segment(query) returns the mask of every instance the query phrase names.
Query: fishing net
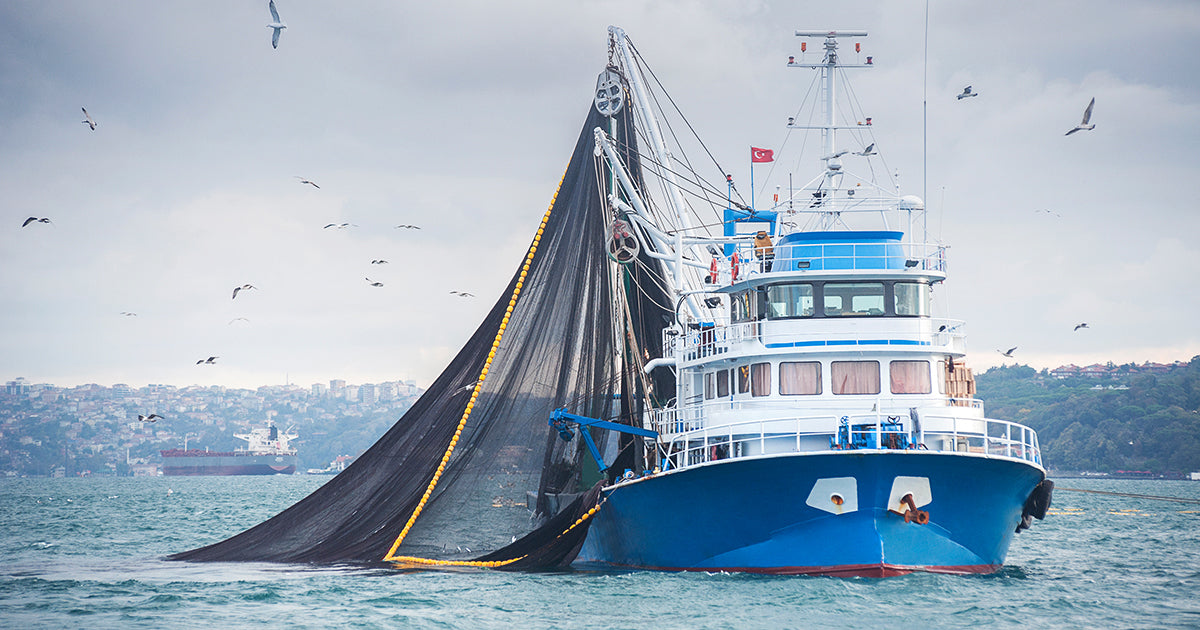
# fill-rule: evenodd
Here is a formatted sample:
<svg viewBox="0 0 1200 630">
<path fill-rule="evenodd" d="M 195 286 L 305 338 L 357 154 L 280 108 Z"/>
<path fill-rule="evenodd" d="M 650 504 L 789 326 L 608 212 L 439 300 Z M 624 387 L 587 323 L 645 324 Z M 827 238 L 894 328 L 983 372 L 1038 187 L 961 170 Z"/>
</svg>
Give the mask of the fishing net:
<svg viewBox="0 0 1200 630">
<path fill-rule="evenodd" d="M 610 184 L 594 153 L 594 130 L 599 126 L 615 138 L 630 172 L 638 173 L 636 141 L 628 108 L 609 119 L 591 108 L 562 181 L 525 256 L 503 294 L 456 357 L 407 413 L 353 464 L 310 495 L 269 520 L 219 543 L 169 556 L 178 560 L 380 564 L 385 558 L 404 564 L 475 564 L 525 570 L 553 569 L 570 563 L 587 533 L 588 517 L 600 502 L 600 487 L 628 469 L 640 473 L 645 464 L 641 437 L 593 429 L 591 434 L 609 467 L 603 475 L 577 432 L 567 441 L 547 423 L 552 410 L 565 407 L 573 414 L 639 426 L 645 405 L 675 390 L 669 374 L 659 374 L 657 382 L 646 380 L 640 366 L 661 354 L 661 334 L 672 315 L 658 262 L 641 251 L 628 265 L 616 262 L 605 247 L 615 218 L 604 198 Z"/>
</svg>

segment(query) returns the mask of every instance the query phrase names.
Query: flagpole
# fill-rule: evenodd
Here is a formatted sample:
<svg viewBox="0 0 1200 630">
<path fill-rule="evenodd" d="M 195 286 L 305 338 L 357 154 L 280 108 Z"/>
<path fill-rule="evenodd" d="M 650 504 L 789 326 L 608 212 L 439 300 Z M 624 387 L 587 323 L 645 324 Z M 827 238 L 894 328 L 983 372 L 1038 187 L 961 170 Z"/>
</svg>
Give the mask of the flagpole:
<svg viewBox="0 0 1200 630">
<path fill-rule="evenodd" d="M 755 208 L 754 199 L 754 194 L 755 190 L 754 185 L 754 179 L 753 170 L 754 166 L 753 155 L 752 151 L 752 157 L 750 169 L 751 189 L 751 202 L 750 207 L 752 212 Z"/>
</svg>

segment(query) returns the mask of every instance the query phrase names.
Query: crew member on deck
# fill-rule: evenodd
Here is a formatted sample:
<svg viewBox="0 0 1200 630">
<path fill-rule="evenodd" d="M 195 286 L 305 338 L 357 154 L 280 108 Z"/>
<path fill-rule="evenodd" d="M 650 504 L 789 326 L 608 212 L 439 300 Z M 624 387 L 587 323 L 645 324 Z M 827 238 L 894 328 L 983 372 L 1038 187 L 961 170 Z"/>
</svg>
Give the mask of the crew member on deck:
<svg viewBox="0 0 1200 630">
<path fill-rule="evenodd" d="M 768 231 L 758 231 L 755 236 L 754 243 L 754 252 L 756 257 L 763 261 L 763 272 L 770 272 L 772 268 L 774 256 L 773 244 L 767 232 Z"/>
</svg>

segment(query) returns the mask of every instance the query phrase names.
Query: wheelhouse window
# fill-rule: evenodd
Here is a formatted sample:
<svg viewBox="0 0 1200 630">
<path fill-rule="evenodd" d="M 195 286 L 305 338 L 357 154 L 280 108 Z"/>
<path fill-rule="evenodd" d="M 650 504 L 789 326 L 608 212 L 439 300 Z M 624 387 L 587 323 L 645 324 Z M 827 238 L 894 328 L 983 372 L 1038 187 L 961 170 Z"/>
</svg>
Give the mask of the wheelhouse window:
<svg viewBox="0 0 1200 630">
<path fill-rule="evenodd" d="M 826 283 L 823 288 L 824 300 L 823 298 L 824 315 L 828 317 L 849 316 L 884 316 L 886 307 L 884 283 Z"/>
<path fill-rule="evenodd" d="M 750 392 L 751 370 L 751 365 L 742 365 L 736 369 L 737 375 L 737 392 L 740 394 L 744 394 Z"/>
<path fill-rule="evenodd" d="M 716 371 L 716 385 L 717 397 L 720 398 L 725 397 L 730 395 L 729 376 L 729 370 L 724 369 Z"/>
<path fill-rule="evenodd" d="M 769 396 L 771 393 L 771 363 L 767 362 L 753 364 L 751 367 L 751 394 L 755 397 Z"/>
<path fill-rule="evenodd" d="M 768 287 L 766 292 L 767 314 L 768 319 L 779 319 L 805 317 L 811 317 L 814 313 L 814 294 L 812 284 L 796 284 L 774 285 Z"/>
<path fill-rule="evenodd" d="M 931 289 L 929 283 L 897 282 L 894 286 L 894 311 L 897 316 L 931 316 Z"/>
<path fill-rule="evenodd" d="M 921 361 L 905 360 L 903 361 L 892 361 L 889 366 L 890 378 L 890 391 L 894 394 L 927 394 L 931 392 L 930 366 L 929 361 Z"/>
<path fill-rule="evenodd" d="M 704 399 L 713 399 L 716 393 L 716 389 L 715 382 L 716 382 L 715 373 L 711 372 L 705 373 L 704 382 Z"/>
<path fill-rule="evenodd" d="M 866 394 L 880 394 L 880 365 L 878 361 L 833 361 L 831 365 L 831 388 L 833 393 L 837 395 Z"/>
<path fill-rule="evenodd" d="M 817 395 L 822 393 L 821 378 L 821 363 L 815 362 L 781 362 L 779 368 L 780 395 Z"/>
<path fill-rule="evenodd" d="M 734 323 L 749 321 L 752 319 L 752 307 L 751 303 L 752 295 L 751 291 L 745 291 L 734 294 L 731 298 L 731 316 Z"/>
</svg>

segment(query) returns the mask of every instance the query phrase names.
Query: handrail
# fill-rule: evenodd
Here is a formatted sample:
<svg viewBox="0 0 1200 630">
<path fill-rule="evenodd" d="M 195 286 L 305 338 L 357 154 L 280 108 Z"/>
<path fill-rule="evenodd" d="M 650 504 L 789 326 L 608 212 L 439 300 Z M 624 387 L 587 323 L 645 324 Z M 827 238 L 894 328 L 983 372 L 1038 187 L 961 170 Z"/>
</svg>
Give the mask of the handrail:
<svg viewBox="0 0 1200 630">
<path fill-rule="evenodd" d="M 1035 430 L 1018 423 L 988 418 L 968 418 L 954 415 L 928 414 L 921 417 L 922 430 L 915 432 L 902 416 L 871 413 L 850 416 L 822 415 L 757 419 L 711 426 L 691 427 L 666 424 L 679 421 L 661 417 L 656 419 L 654 427 L 662 436 L 658 444 L 660 460 L 666 462 L 666 468 L 678 469 L 720 460 L 804 452 L 845 452 L 835 446 L 838 430 L 823 427 L 838 427 L 843 418 L 850 427 L 868 426 L 875 436 L 873 444 L 884 445 L 886 435 L 905 435 L 908 448 L 936 452 L 959 452 L 1021 460 L 1041 465 L 1040 445 Z M 813 448 L 811 438 L 829 438 L 828 447 Z M 910 427 L 909 431 L 885 428 L 888 422 Z M 892 451 L 897 449 L 878 446 L 855 450 L 876 451 Z"/>
<path fill-rule="evenodd" d="M 817 349 L 823 350 L 831 346 L 916 347 L 926 351 L 965 351 L 965 321 L 936 318 L 862 316 L 791 319 L 769 319 L 736 323 L 702 329 L 693 329 L 682 335 L 664 329 L 663 342 L 664 356 L 679 356 L 686 362 L 729 352 L 734 344 L 747 341 L 756 341 L 768 348 L 784 348 L 797 351 Z M 791 322 L 827 322 L 845 320 L 878 322 L 870 330 L 850 329 L 833 333 L 828 330 L 798 331 Z"/>
</svg>

